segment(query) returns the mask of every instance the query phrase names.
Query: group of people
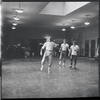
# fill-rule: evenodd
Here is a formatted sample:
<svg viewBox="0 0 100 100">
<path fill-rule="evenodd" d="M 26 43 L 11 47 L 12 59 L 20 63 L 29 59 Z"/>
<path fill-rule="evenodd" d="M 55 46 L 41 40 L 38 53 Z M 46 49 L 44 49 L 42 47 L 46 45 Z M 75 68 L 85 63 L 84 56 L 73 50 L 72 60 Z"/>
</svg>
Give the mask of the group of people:
<svg viewBox="0 0 100 100">
<path fill-rule="evenodd" d="M 23 46 L 19 43 L 15 45 L 11 45 L 5 46 L 3 48 L 2 58 L 7 58 L 14 59 L 23 58 L 27 58 L 32 56 L 33 58 L 34 54 L 34 53 L 29 46 Z"/>
<path fill-rule="evenodd" d="M 67 52 L 68 50 L 68 55 L 70 58 L 71 63 L 70 64 L 69 68 L 70 68 L 74 67 L 76 70 L 77 57 L 79 49 L 79 46 L 77 45 L 75 40 L 71 43 L 73 43 L 69 48 L 69 45 L 66 41 L 66 39 L 64 39 L 62 44 L 61 45 L 59 50 L 60 54 L 59 61 L 59 66 L 61 66 L 61 65 L 65 66 L 66 56 L 67 56 Z M 40 53 L 41 56 L 43 56 L 41 62 L 41 66 L 40 70 L 42 71 L 44 66 L 45 61 L 48 61 L 48 73 L 50 73 L 50 69 L 52 65 L 53 55 L 53 51 L 55 47 L 56 49 L 56 47 L 60 45 L 58 43 L 57 45 L 54 41 L 53 42 L 51 38 L 47 38 L 46 42 L 45 42 L 41 48 Z M 43 52 L 44 50 L 44 54 Z"/>
</svg>

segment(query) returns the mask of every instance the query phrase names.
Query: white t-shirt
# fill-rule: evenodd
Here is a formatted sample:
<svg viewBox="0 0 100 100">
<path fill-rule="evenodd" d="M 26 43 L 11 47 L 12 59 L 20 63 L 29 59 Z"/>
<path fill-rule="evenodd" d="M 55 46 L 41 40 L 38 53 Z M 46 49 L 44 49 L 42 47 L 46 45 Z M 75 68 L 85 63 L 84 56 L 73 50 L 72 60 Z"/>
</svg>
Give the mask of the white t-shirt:
<svg viewBox="0 0 100 100">
<path fill-rule="evenodd" d="M 45 42 L 43 46 L 42 45 L 42 49 L 46 48 L 46 50 L 54 51 L 53 50 L 53 48 L 57 46 L 58 45 L 53 42 Z"/>
<path fill-rule="evenodd" d="M 68 49 L 69 45 L 66 43 L 67 44 L 62 43 L 61 45 L 61 49 L 64 51 L 66 51 Z"/>
<path fill-rule="evenodd" d="M 73 45 L 70 47 L 72 51 L 71 54 L 72 55 L 77 55 L 78 49 L 79 51 L 79 46 L 77 45 L 73 46 L 75 45 Z"/>
</svg>

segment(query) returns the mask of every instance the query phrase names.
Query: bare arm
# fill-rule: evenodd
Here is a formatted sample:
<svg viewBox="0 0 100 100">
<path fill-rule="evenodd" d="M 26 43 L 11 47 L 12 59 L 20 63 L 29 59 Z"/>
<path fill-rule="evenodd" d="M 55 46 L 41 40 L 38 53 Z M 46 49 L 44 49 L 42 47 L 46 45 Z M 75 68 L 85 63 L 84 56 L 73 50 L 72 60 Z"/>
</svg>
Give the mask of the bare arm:
<svg viewBox="0 0 100 100">
<path fill-rule="evenodd" d="M 70 49 L 69 47 L 69 52 L 68 56 L 70 56 L 72 51 L 71 47 Z"/>
<path fill-rule="evenodd" d="M 41 48 L 40 53 L 41 57 L 42 56 L 43 48 Z"/>
<path fill-rule="evenodd" d="M 46 46 L 46 43 L 41 47 L 40 54 L 42 57 L 43 50 Z"/>
<path fill-rule="evenodd" d="M 59 52 L 63 51 L 62 50 L 62 47 L 60 46 Z"/>
<path fill-rule="evenodd" d="M 60 46 L 59 52 L 63 51 L 62 50 L 62 48 Z"/>
<path fill-rule="evenodd" d="M 55 47 L 59 46 L 60 45 L 55 43 Z"/>
<path fill-rule="evenodd" d="M 77 48 L 77 54 L 79 54 L 79 45 Z"/>
<path fill-rule="evenodd" d="M 70 49 L 68 44 L 68 50 L 70 53 Z"/>
<path fill-rule="evenodd" d="M 77 51 L 78 53 L 79 49 L 79 45 L 75 51 Z"/>
</svg>

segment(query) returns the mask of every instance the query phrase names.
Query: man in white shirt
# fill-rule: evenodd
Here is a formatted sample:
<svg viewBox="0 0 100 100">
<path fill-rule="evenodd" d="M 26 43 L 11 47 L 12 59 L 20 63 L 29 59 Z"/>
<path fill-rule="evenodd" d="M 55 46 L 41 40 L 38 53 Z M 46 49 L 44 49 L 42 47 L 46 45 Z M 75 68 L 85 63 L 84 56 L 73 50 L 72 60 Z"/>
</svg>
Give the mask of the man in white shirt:
<svg viewBox="0 0 100 100">
<path fill-rule="evenodd" d="M 40 53 L 41 57 L 42 55 L 43 49 L 45 49 L 45 50 L 41 63 L 41 69 L 40 70 L 44 69 L 43 68 L 44 63 L 47 57 L 48 57 L 48 61 L 49 63 L 48 66 L 49 64 L 48 71 L 49 74 L 50 70 L 52 64 L 53 50 L 54 48 L 58 46 L 58 44 L 57 44 L 53 42 L 52 42 L 50 38 L 47 39 L 47 40 L 41 48 Z"/>
<path fill-rule="evenodd" d="M 74 62 L 74 67 L 76 70 L 77 57 L 77 55 L 79 50 L 79 46 L 77 44 L 76 46 L 76 41 L 73 41 L 73 45 L 71 45 L 69 55 L 67 55 L 71 57 L 70 58 L 71 63 L 70 68 L 72 68 L 73 60 Z"/>
<path fill-rule="evenodd" d="M 63 66 L 65 66 L 65 61 L 67 53 L 67 48 L 69 51 L 69 46 L 66 42 L 66 39 L 64 39 L 62 45 L 61 43 L 60 52 L 59 65 L 61 65 L 63 61 Z"/>
</svg>

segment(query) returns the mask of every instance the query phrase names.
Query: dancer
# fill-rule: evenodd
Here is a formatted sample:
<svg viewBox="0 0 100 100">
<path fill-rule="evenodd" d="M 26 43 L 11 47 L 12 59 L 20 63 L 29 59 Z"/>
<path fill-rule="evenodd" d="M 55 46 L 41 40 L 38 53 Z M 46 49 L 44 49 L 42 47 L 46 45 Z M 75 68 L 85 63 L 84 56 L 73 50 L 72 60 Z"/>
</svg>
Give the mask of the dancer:
<svg viewBox="0 0 100 100">
<path fill-rule="evenodd" d="M 72 68 L 73 62 L 74 60 L 74 68 L 76 69 L 77 58 L 78 50 L 79 52 L 79 47 L 80 46 L 76 45 L 76 41 L 74 39 L 73 44 L 70 48 L 70 51 L 68 55 L 70 57 L 71 65 L 70 63 L 70 68 Z"/>
<path fill-rule="evenodd" d="M 61 67 L 61 63 L 63 66 L 65 66 L 65 62 L 67 53 L 67 48 L 69 52 L 69 46 L 66 42 L 66 39 L 64 39 L 62 45 L 61 43 L 60 51 L 59 49 L 60 53 L 59 64 Z M 63 65 L 62 63 L 63 62 Z"/>
<path fill-rule="evenodd" d="M 49 62 L 48 67 L 48 73 L 50 73 L 50 69 L 52 65 L 52 61 L 53 53 L 53 49 L 59 45 L 51 41 L 51 38 L 47 38 L 47 40 L 41 48 L 40 53 L 40 54 L 42 57 L 42 53 L 44 49 L 45 49 L 43 57 L 41 63 L 41 69 L 39 70 L 43 70 L 43 66 L 46 59 L 48 56 L 48 64 Z"/>
</svg>

